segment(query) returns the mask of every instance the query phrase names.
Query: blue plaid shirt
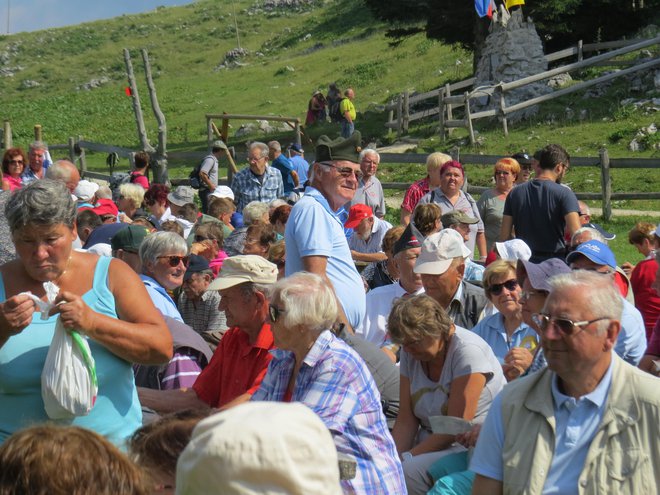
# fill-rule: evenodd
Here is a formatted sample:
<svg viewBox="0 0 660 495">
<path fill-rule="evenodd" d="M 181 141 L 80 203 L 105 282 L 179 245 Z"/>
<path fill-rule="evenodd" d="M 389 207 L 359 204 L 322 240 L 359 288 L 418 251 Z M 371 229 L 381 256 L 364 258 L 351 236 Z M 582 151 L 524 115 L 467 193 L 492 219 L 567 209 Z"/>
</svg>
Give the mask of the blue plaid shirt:
<svg viewBox="0 0 660 495">
<path fill-rule="evenodd" d="M 327 330 L 322 332 L 306 356 L 297 376 L 292 399 L 308 406 L 321 418 L 332 434 L 338 452 L 348 455 L 357 462 L 355 479 L 341 481 L 344 493 L 384 494 L 403 495 L 407 494 L 402 468 L 382 410 L 378 389 L 366 365 L 356 352 Z M 290 377 L 295 365 L 295 357 L 292 352 L 278 349 L 271 351 L 273 358 L 260 388 L 253 396 L 251 400 L 283 401 Z"/>
<path fill-rule="evenodd" d="M 231 184 L 231 188 L 234 194 L 238 213 L 242 211 L 249 202 L 256 201 L 267 203 L 284 195 L 283 182 L 281 172 L 273 167 L 267 166 L 264 173 L 262 184 L 255 174 L 248 167 L 242 170 L 234 176 Z"/>
</svg>

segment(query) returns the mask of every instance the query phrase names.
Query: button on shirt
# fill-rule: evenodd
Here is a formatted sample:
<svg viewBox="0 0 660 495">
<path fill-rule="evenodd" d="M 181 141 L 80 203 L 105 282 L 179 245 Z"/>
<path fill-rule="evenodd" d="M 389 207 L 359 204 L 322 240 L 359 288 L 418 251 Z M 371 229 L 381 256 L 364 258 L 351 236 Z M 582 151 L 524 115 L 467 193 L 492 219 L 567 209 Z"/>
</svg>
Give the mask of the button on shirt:
<svg viewBox="0 0 660 495">
<path fill-rule="evenodd" d="M 231 188 L 235 196 L 236 207 L 238 212 L 242 212 L 243 208 L 249 203 L 253 201 L 257 201 L 267 203 L 284 195 L 282 175 L 279 170 L 272 167 L 266 166 L 263 177 L 260 178 L 253 173 L 249 167 L 242 170 L 233 177 L 231 184 Z"/>
<path fill-rule="evenodd" d="M 471 330 L 487 342 L 500 362 L 504 363 L 504 358 L 513 347 L 523 347 L 527 349 L 532 353 L 538 344 L 538 334 L 530 327 L 523 322 L 514 331 L 510 339 L 505 330 L 503 315 L 497 312 L 481 321 Z"/>
</svg>

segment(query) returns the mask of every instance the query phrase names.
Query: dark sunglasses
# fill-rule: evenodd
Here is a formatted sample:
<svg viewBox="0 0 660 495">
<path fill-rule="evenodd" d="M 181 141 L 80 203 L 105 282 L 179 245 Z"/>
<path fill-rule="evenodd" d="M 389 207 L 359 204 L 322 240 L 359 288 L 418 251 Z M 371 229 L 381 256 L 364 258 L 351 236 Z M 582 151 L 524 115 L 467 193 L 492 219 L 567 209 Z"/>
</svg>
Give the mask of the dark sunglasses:
<svg viewBox="0 0 660 495">
<path fill-rule="evenodd" d="M 328 166 L 336 169 L 339 174 L 343 177 L 348 178 L 354 176 L 358 181 L 364 176 L 360 170 L 356 170 L 350 167 L 341 167 L 337 166 L 332 163 L 328 162 L 321 162 L 322 165 Z"/>
<path fill-rule="evenodd" d="M 270 306 L 269 304 L 269 315 L 270 319 L 272 322 L 276 322 L 280 316 L 281 313 L 285 313 L 287 311 L 285 310 L 277 307 L 271 304 Z"/>
<path fill-rule="evenodd" d="M 568 336 L 575 334 L 582 330 L 589 325 L 598 321 L 612 319 L 608 317 L 602 317 L 591 320 L 579 321 L 575 322 L 569 319 L 563 318 L 557 318 L 546 314 L 538 313 L 532 315 L 532 319 L 541 330 L 545 332 L 551 325 L 555 325 L 561 333 Z"/>
<path fill-rule="evenodd" d="M 494 295 L 498 295 L 502 292 L 503 288 L 505 288 L 510 291 L 514 291 L 518 287 L 518 283 L 515 279 L 511 279 L 499 284 L 494 284 L 488 288 L 488 292 Z"/>
<path fill-rule="evenodd" d="M 182 262 L 186 268 L 189 264 L 189 256 L 183 256 L 172 255 L 168 256 L 159 256 L 158 259 L 167 259 L 168 263 L 170 267 L 176 267 Z"/>
<path fill-rule="evenodd" d="M 24 161 L 22 160 L 9 160 L 8 164 L 24 164 Z"/>
</svg>

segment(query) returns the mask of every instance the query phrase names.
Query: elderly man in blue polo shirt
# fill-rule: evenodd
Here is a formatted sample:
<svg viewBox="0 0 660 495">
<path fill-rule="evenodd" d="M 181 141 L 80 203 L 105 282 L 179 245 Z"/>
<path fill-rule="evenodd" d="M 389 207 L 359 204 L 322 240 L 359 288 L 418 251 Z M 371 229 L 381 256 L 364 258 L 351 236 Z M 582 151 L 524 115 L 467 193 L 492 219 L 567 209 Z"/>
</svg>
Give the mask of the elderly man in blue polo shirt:
<svg viewBox="0 0 660 495">
<path fill-rule="evenodd" d="M 285 229 L 286 256 L 286 276 L 303 270 L 318 274 L 330 281 L 336 293 L 342 312 L 339 319 L 353 327 L 357 327 L 365 315 L 365 293 L 363 283 L 353 261 L 344 232 L 342 222 L 336 213 L 353 198 L 361 175 L 359 164 L 359 156 L 361 136 L 359 132 L 354 132 L 348 140 L 340 138 L 333 141 L 326 136 L 321 136 L 317 142 L 316 159 L 312 167 L 309 186 L 305 190 L 305 195 L 292 209 Z"/>
<path fill-rule="evenodd" d="M 352 257 L 355 261 L 373 262 L 385 260 L 387 256 L 382 249 L 382 242 L 387 232 L 392 226 L 389 222 L 382 220 L 375 216 L 371 208 L 364 204 L 356 204 L 350 207 L 348 218 L 344 224 L 344 228 L 354 229 L 353 235 L 349 238 L 348 242 Z"/>
<path fill-rule="evenodd" d="M 627 494 L 660 493 L 660 444 L 657 440 L 659 400 L 657 379 L 626 363 L 613 352 L 621 326 L 622 298 L 610 280 L 596 273 L 579 270 L 554 277 L 550 282 L 551 290 L 542 311 L 534 316 L 540 329 L 541 342 L 548 364 L 548 368 L 511 383 L 495 398 L 480 433 L 470 467 L 476 474 L 472 493 L 477 495 L 518 494 L 576 494 L 593 495 L 607 493 Z"/>
</svg>

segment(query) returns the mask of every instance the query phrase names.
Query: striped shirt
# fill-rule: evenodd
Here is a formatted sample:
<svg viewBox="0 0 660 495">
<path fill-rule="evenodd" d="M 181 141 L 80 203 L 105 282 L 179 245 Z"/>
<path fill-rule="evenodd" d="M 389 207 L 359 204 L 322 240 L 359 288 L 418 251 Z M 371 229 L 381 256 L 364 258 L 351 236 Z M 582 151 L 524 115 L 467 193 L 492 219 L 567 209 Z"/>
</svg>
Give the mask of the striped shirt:
<svg viewBox="0 0 660 495">
<path fill-rule="evenodd" d="M 249 167 L 242 170 L 233 177 L 231 184 L 231 188 L 235 196 L 237 212 L 242 212 L 243 208 L 249 203 L 253 201 L 257 201 L 267 203 L 284 195 L 283 181 L 280 171 L 273 167 L 267 166 L 264 173 L 260 178 L 253 173 Z"/>
<path fill-rule="evenodd" d="M 332 434 L 338 453 L 346 454 L 357 462 L 356 478 L 342 481 L 342 488 L 345 493 L 363 493 L 372 495 L 387 494 L 399 495 L 407 493 L 402 468 L 382 410 L 378 389 L 366 365 L 356 352 L 327 330 L 321 333 L 306 356 L 297 376 L 291 400 L 303 403 L 317 413 Z M 273 358 L 260 388 L 253 396 L 251 400 L 283 401 L 291 374 L 295 364 L 295 358 L 292 352 L 278 349 L 271 351 Z"/>
<path fill-rule="evenodd" d="M 184 348 L 177 352 L 169 362 L 165 370 L 161 379 L 161 390 L 170 390 L 182 388 L 191 388 L 202 370 L 197 358 L 193 355 L 189 355 L 185 352 L 195 353 L 195 350 Z"/>
</svg>

